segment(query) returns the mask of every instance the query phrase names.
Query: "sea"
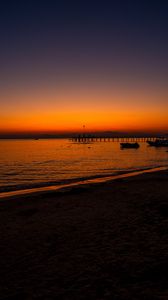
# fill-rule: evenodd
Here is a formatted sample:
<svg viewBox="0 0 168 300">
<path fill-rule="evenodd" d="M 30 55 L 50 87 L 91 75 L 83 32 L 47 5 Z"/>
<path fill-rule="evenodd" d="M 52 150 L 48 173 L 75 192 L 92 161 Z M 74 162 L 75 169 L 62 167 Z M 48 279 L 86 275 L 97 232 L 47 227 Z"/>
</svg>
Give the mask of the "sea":
<svg viewBox="0 0 168 300">
<path fill-rule="evenodd" d="M 121 150 L 119 142 L 106 141 L 106 142 L 79 143 L 68 139 L 40 139 L 38 140 L 24 139 L 16 140 L 0 140 L 0 193 L 8 191 L 12 191 L 40 187 L 65 184 L 72 182 L 79 182 L 87 179 L 96 178 L 101 178 L 135 171 L 161 167 L 168 167 L 168 148 L 157 148 L 149 146 L 144 142 L 140 142 L 140 148 L 136 149 L 125 149 Z"/>
</svg>

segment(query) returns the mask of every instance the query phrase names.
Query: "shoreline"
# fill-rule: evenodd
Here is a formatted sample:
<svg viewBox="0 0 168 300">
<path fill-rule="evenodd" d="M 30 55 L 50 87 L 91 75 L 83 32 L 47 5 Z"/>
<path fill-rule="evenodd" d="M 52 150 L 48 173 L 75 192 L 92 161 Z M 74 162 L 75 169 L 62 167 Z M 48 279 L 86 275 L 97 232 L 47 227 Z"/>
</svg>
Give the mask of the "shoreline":
<svg viewBox="0 0 168 300">
<path fill-rule="evenodd" d="M 161 167 L 148 168 L 144 168 L 127 172 L 121 171 L 120 173 L 112 175 L 106 175 L 102 176 L 97 175 L 92 178 L 86 178 L 79 180 L 73 180 L 68 183 L 64 183 L 62 184 L 60 183 L 56 185 L 52 184 L 44 185 L 43 186 L 23 189 L 12 190 L 10 191 L 0 192 L 0 202 L 9 198 L 17 196 L 21 196 L 30 194 L 34 194 L 43 193 L 51 191 L 58 191 L 63 190 L 67 188 L 76 187 L 91 184 L 97 184 L 101 183 L 115 180 L 124 178 L 128 178 L 133 176 L 137 176 L 142 174 L 149 173 L 164 171 L 168 170 L 168 165 L 167 167 L 159 166 Z"/>
<path fill-rule="evenodd" d="M 165 171 L 149 172 L 141 175 L 104 182 L 97 184 L 91 184 L 64 189 L 63 191 L 49 191 L 45 193 L 28 194 L 14 197 L 14 201 L 3 201 L 0 206 L 1 221 L 0 234 L 1 238 L 0 257 L 0 292 L 2 299 L 12 299 L 37 300 L 45 299 L 82 300 L 89 299 L 96 300 L 100 299 L 107 300 L 112 299 L 121 300 L 152 300 L 168 299 L 167 279 L 168 273 L 168 254 L 167 235 L 168 225 L 167 221 L 168 215 L 168 204 L 167 200 L 168 190 L 168 170 Z"/>
</svg>

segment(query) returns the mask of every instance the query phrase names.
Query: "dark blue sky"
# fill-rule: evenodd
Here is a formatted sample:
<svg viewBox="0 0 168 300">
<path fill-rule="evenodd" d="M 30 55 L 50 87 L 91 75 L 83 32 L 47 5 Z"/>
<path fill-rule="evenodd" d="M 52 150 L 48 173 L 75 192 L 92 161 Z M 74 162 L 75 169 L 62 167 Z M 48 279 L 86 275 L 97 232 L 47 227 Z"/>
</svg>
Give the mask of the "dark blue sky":
<svg viewBox="0 0 168 300">
<path fill-rule="evenodd" d="M 167 74 L 168 32 L 168 5 L 163 1 L 105 1 L 97 2 L 77 1 L 79 2 L 63 1 L 24 1 L 16 2 L 4 1 L 0 6 L 0 54 L 1 72 L 9 76 L 8 81 L 16 80 L 16 76 L 27 79 L 31 76 L 33 67 L 35 79 L 40 73 L 47 74 L 52 78 L 59 75 L 61 73 L 63 77 L 76 72 L 79 74 L 103 72 L 107 77 L 115 73 L 131 75 L 138 72 L 141 77 L 144 73 L 148 76 L 156 77 L 156 80 L 164 81 Z"/>
</svg>

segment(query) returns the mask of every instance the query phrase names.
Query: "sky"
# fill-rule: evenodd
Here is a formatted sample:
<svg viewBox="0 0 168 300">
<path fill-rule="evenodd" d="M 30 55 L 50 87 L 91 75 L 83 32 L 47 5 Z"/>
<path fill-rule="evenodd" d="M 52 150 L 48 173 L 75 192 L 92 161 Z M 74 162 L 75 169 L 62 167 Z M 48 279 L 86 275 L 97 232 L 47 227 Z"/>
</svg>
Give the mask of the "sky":
<svg viewBox="0 0 168 300">
<path fill-rule="evenodd" d="M 42 133 L 81 132 L 84 124 L 87 132 L 105 131 L 168 132 L 168 87 L 167 83 L 168 73 L 168 3 L 164 1 L 131 1 L 127 0 L 123 1 L 42 1 L 3 1 L 0 5 L 0 134 L 37 132 Z"/>
</svg>

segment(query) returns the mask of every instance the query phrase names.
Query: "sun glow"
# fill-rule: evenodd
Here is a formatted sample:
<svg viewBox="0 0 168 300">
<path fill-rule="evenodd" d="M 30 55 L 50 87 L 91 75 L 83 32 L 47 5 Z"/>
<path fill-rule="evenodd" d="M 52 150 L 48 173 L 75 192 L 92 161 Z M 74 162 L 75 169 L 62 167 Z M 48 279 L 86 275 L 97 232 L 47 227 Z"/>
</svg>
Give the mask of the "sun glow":
<svg viewBox="0 0 168 300">
<path fill-rule="evenodd" d="M 150 131 L 168 130 L 167 116 L 168 106 L 166 103 L 166 94 L 143 91 L 139 92 L 135 90 L 125 90 L 122 93 L 119 88 L 110 88 L 84 89 L 71 87 L 71 89 L 45 90 L 32 91 L 25 94 L 23 92 L 13 91 L 13 93 L 7 93 L 2 95 L 4 99 L 0 113 L 1 125 L 0 132 L 68 132 L 81 131 L 83 124 L 86 124 L 87 131 L 122 130 L 126 130 L 131 131 L 135 130 Z M 160 96 L 160 100 L 159 105 L 157 100 Z"/>
</svg>

